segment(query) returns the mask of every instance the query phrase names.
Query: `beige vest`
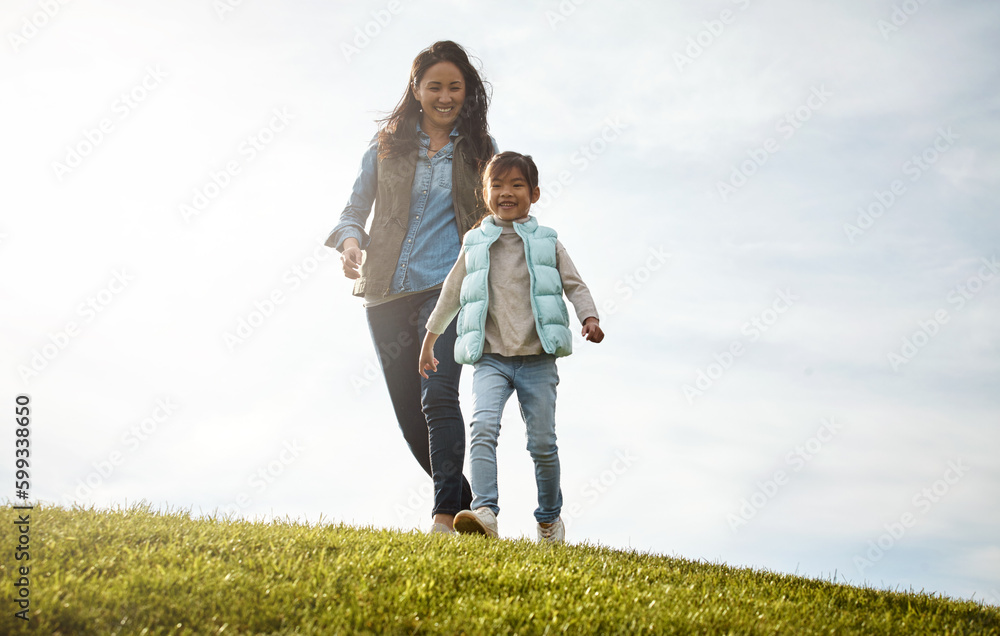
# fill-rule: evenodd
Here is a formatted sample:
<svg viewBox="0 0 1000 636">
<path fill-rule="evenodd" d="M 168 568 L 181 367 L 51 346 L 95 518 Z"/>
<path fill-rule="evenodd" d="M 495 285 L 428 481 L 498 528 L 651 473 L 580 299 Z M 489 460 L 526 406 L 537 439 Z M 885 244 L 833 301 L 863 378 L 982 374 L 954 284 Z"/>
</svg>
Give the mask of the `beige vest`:
<svg viewBox="0 0 1000 636">
<path fill-rule="evenodd" d="M 418 153 L 424 150 L 418 148 L 404 156 L 390 157 L 378 161 L 377 189 L 372 224 L 369 231 L 370 241 L 361 267 L 360 278 L 355 282 L 353 294 L 360 297 L 369 296 L 379 299 L 387 297 L 408 227 L 410 198 Z M 471 157 L 465 157 L 469 147 L 465 135 L 455 137 L 452 165 L 452 183 L 453 203 L 458 231 L 460 238 L 489 212 L 482 199 L 480 176 Z"/>
</svg>

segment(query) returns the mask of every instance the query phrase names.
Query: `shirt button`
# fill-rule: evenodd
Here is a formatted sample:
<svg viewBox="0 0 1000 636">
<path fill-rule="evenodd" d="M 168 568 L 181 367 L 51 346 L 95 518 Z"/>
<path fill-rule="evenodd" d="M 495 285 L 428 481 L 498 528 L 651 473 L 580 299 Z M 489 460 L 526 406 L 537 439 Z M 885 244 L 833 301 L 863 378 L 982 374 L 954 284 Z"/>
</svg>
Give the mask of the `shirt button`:
<svg viewBox="0 0 1000 636">
<path fill-rule="evenodd" d="M 427 190 L 423 190 L 422 193 L 425 194 L 427 193 Z"/>
</svg>

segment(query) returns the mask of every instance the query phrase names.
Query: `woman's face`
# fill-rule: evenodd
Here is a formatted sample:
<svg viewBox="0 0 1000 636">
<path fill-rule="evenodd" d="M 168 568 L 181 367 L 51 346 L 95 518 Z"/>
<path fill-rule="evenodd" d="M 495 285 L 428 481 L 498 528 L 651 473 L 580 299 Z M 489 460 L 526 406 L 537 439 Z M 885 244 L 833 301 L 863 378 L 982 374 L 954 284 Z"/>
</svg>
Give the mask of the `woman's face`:
<svg viewBox="0 0 1000 636">
<path fill-rule="evenodd" d="M 430 127 L 441 129 L 450 132 L 464 102 L 466 88 L 464 78 L 458 67 L 452 62 L 442 61 L 428 68 L 417 86 L 413 88 L 413 93 L 423 110 L 422 126 L 425 130 Z"/>
</svg>

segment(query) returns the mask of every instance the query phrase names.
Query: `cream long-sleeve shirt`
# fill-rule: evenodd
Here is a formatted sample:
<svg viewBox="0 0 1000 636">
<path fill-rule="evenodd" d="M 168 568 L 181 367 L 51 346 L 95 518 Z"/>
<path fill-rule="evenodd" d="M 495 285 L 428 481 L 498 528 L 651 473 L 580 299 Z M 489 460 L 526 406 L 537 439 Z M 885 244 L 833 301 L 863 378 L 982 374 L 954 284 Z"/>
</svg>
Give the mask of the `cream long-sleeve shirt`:
<svg viewBox="0 0 1000 636">
<path fill-rule="evenodd" d="M 485 329 L 484 352 L 508 356 L 537 355 L 544 353 L 536 328 L 530 300 L 530 282 L 523 241 L 514 229 L 513 223 L 494 217 L 494 221 L 501 229 L 501 234 L 490 247 L 489 298 Z M 445 279 L 441 294 L 427 322 L 427 330 L 436 334 L 442 333 L 459 312 L 461 286 L 467 271 L 464 250 Z M 595 303 L 563 245 L 557 239 L 556 248 L 557 267 L 562 281 L 563 291 L 572 304 L 581 323 L 589 317 L 599 318 Z"/>
</svg>

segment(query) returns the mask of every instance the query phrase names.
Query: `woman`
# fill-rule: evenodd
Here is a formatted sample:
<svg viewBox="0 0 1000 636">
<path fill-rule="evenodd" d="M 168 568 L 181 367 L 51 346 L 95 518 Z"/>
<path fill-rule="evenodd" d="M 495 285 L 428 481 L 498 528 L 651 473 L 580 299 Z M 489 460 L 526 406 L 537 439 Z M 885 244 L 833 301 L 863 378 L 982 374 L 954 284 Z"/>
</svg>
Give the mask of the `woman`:
<svg viewBox="0 0 1000 636">
<path fill-rule="evenodd" d="M 496 149 L 486 122 L 489 98 L 485 86 L 461 45 L 441 40 L 420 53 L 413 62 L 407 89 L 393 112 L 383 120 L 379 131 L 363 158 L 350 200 L 325 244 L 340 251 L 345 276 L 355 280 L 354 295 L 363 296 L 370 330 L 400 428 L 415 458 L 434 481 L 433 532 L 452 533 L 454 515 L 471 506 L 471 488 L 462 473 L 465 451 L 464 421 L 457 398 L 461 366 L 447 355 L 435 375 L 425 380 L 415 373 L 428 317 L 440 293 L 442 283 L 460 253 L 462 236 L 488 213 L 479 188 L 481 171 Z M 455 324 L 439 337 L 444 352 L 454 346 Z M 369 234 L 364 229 L 374 202 L 374 216 Z"/>
</svg>

